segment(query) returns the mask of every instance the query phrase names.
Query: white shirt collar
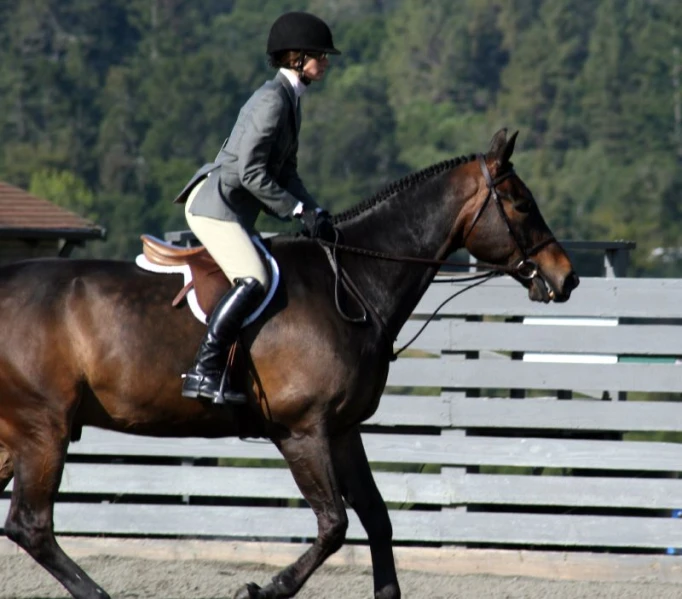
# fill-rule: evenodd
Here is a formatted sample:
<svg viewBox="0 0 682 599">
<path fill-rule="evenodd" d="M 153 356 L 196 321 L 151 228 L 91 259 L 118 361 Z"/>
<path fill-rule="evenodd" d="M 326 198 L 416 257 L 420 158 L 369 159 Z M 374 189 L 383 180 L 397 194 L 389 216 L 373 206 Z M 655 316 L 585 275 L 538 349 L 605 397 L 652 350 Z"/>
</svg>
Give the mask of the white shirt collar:
<svg viewBox="0 0 682 599">
<path fill-rule="evenodd" d="M 289 69 L 284 68 L 280 68 L 280 72 L 286 77 L 291 84 L 293 88 L 296 98 L 299 99 L 306 89 L 306 85 L 302 83 L 297 74 L 293 71 Z"/>
</svg>

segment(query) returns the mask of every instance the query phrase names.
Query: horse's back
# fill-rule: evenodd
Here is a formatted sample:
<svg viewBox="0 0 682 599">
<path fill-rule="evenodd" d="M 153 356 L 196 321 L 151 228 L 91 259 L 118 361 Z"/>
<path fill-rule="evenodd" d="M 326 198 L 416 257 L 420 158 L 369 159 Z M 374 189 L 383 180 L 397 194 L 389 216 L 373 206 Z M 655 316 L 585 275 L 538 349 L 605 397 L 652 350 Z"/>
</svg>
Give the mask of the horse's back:
<svg viewBox="0 0 682 599">
<path fill-rule="evenodd" d="M 191 363 L 205 327 L 194 318 L 187 307 L 175 308 L 171 302 L 183 284 L 180 276 L 148 273 L 127 262 L 88 260 L 35 260 L 14 264 L 0 269 L 0 420 L 22 414 L 27 420 L 54 417 L 69 410 L 76 426 L 89 425 L 143 434 L 213 436 L 233 434 L 234 428 L 230 421 L 207 414 L 202 403 L 183 399 L 180 395 L 181 377 Z"/>
<path fill-rule="evenodd" d="M 205 329 L 186 307 L 174 308 L 171 302 L 182 286 L 181 276 L 149 273 L 128 262 L 56 259 L 27 261 L 0 269 L 0 383 L 3 371 L 23 374 L 20 384 L 38 390 L 36 381 L 47 381 L 71 393 L 79 385 L 91 393 L 89 423 L 110 427 L 114 418 L 122 423 L 133 418 L 141 431 L 157 427 L 160 413 L 173 420 L 199 404 L 180 398 L 181 375 L 188 370 Z M 374 405 L 380 393 L 386 368 L 384 352 L 376 349 L 384 344 L 376 327 L 348 324 L 338 315 L 334 300 L 334 276 L 322 249 L 311 241 L 282 239 L 271 242 L 272 252 L 281 267 L 282 279 L 274 299 L 260 320 L 245 329 L 243 337 L 252 365 L 254 390 L 265 418 L 288 426 L 317 420 L 325 414 L 336 413 L 338 422 L 356 422 L 366 416 L 368 403 Z M 96 419 L 98 410 L 107 417 Z"/>
<path fill-rule="evenodd" d="M 120 309 L 149 307 L 153 304 L 161 305 L 163 294 L 171 295 L 181 279 L 176 276 L 160 276 L 145 272 L 128 262 L 104 260 L 69 260 L 56 258 L 28 260 L 7 265 L 0 268 L 0 318 L 15 327 L 23 323 L 29 325 L 32 317 L 34 326 L 46 325 L 45 319 L 52 318 L 55 324 L 65 324 L 71 310 L 86 312 L 85 307 L 101 310 L 116 307 Z"/>
<path fill-rule="evenodd" d="M 152 348 L 170 344 L 177 350 L 179 333 L 199 335 L 201 328 L 198 322 L 192 323 L 185 310 L 179 311 L 170 306 L 174 294 L 181 284 L 181 277 L 146 273 L 131 263 L 117 261 L 48 259 L 19 262 L 0 268 L 0 328 L 3 332 L 0 342 L 0 360 L 24 365 L 33 363 L 35 369 L 44 368 L 46 362 L 59 360 L 66 371 L 70 368 L 77 374 L 87 380 L 95 378 L 98 365 L 109 363 L 125 364 L 124 353 L 137 354 L 152 353 Z"/>
</svg>

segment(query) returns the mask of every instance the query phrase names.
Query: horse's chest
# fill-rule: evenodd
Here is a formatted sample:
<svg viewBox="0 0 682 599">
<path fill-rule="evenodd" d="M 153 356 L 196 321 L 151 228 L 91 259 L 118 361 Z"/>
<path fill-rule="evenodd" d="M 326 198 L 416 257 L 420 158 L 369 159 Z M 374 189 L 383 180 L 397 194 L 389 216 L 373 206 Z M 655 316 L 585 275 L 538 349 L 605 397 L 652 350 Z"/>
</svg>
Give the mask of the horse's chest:
<svg viewBox="0 0 682 599">
<path fill-rule="evenodd" d="M 376 412 L 381 398 L 388 372 L 388 366 L 378 365 L 370 369 L 362 368 L 361 376 L 356 377 L 352 384 L 347 388 L 344 400 L 338 407 L 336 414 L 338 421 L 348 426 L 353 426 L 368 419 Z"/>
</svg>

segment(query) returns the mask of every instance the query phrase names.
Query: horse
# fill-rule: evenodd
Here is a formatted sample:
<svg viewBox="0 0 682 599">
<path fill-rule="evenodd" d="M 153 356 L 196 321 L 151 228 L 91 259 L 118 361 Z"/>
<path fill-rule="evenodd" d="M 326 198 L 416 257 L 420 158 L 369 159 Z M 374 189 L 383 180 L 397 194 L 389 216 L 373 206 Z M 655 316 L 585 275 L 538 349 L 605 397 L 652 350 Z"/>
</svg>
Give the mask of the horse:
<svg viewBox="0 0 682 599">
<path fill-rule="evenodd" d="M 570 260 L 546 224 L 531 193 L 509 162 L 518 132 L 508 138 L 506 128 L 495 133 L 487 153 L 447 160 L 405 177 L 332 219 L 345 247 L 361 248 L 376 257 L 340 251 L 335 262 L 368 310 L 365 323 L 350 322 L 341 316 L 334 299 L 338 281 L 323 242 L 303 236 L 281 235 L 266 241 L 281 270 L 277 291 L 260 318 L 241 330 L 240 340 L 246 360 L 237 374 L 250 395 L 246 406 L 223 407 L 181 397 L 181 375 L 190 367 L 205 327 L 184 304 L 170 305 L 182 284 L 178 275 L 152 274 L 127 261 L 53 258 L 16 262 L 0 268 L 0 492 L 15 477 L 4 533 L 58 580 L 75 599 L 106 599 L 110 596 L 61 549 L 54 536 L 53 509 L 69 444 L 84 425 L 139 435 L 216 438 L 235 435 L 270 439 L 285 459 L 300 490 L 317 517 L 318 533 L 312 545 L 264 586 L 248 582 L 235 594 L 237 599 L 293 598 L 323 561 L 344 544 L 348 521 L 344 500 L 355 510 L 367 534 L 372 560 L 375 599 L 397 599 L 401 597 L 392 548 L 392 529 L 387 508 L 373 478 L 358 427 L 376 411 L 386 381 L 396 336 L 438 271 L 438 263 L 463 246 L 480 260 L 501 267 L 527 289 L 530 301 L 566 302 L 579 282 Z M 387 262 L 379 256 L 406 257 Z"/>
</svg>

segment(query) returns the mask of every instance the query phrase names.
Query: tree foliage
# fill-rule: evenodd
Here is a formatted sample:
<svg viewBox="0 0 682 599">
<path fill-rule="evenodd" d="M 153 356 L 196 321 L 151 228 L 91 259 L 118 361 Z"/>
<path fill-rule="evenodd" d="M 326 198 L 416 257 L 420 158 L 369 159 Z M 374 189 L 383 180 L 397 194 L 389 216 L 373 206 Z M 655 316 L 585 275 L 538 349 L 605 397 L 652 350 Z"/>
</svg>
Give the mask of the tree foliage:
<svg viewBox="0 0 682 599">
<path fill-rule="evenodd" d="M 304 96 L 299 170 L 310 191 L 333 212 L 354 204 L 399 176 L 451 156 L 485 150 L 492 134 L 502 125 L 521 130 L 515 162 L 558 236 L 564 239 L 630 239 L 638 242 L 633 273 L 682 274 L 682 266 L 652 259 L 653 249 L 679 247 L 682 228 L 682 37 L 682 3 L 645 0 L 339 0 L 208 0 L 201 2 L 173 0 L 0 0 L 0 177 L 90 217 L 109 229 L 109 241 L 87 250 L 97 255 L 132 257 L 140 233 L 186 228 L 181 208 L 170 202 L 198 166 L 214 157 L 245 99 L 270 75 L 264 51 L 269 26 L 282 11 L 307 9 L 328 20 L 343 54 L 333 58 L 327 77 Z"/>
</svg>

